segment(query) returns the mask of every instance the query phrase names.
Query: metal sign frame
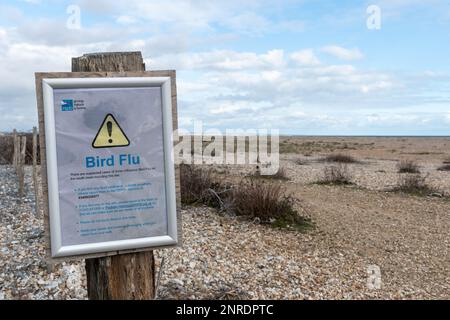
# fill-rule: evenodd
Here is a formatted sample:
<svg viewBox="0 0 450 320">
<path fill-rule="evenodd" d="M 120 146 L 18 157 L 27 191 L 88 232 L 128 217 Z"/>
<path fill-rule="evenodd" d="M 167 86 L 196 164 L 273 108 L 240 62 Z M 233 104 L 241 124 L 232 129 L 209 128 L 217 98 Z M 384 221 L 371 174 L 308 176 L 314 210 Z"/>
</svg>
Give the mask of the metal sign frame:
<svg viewBox="0 0 450 320">
<path fill-rule="evenodd" d="M 36 74 L 38 106 L 41 130 L 41 140 L 43 160 L 42 165 L 47 177 L 43 188 L 48 195 L 48 204 L 45 208 L 48 238 L 50 238 L 48 245 L 51 258 L 72 257 L 76 256 L 84 258 L 88 255 L 103 256 L 130 252 L 126 250 L 139 251 L 162 247 L 175 246 L 180 243 L 179 212 L 179 187 L 178 170 L 175 169 L 173 149 L 173 131 L 175 122 L 173 118 L 176 114 L 176 107 L 171 104 L 176 101 L 176 91 L 174 100 L 174 75 L 169 71 L 167 76 L 154 76 L 156 72 L 144 72 L 134 73 L 135 76 L 113 75 L 109 73 L 103 77 L 97 73 L 66 73 Z M 161 87 L 164 164 L 165 185 L 167 224 L 167 235 L 161 236 L 91 243 L 66 246 L 62 245 L 62 235 L 60 215 L 56 141 L 53 89 L 95 88 L 123 88 L 125 87 L 135 88 L 140 87 Z"/>
</svg>

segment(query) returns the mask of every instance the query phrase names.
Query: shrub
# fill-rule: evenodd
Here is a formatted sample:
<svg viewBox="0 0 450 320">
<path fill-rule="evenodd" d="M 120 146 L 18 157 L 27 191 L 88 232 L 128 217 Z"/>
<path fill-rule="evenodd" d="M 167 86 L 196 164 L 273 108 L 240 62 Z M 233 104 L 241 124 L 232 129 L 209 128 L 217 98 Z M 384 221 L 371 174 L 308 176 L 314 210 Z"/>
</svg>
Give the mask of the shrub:
<svg viewBox="0 0 450 320">
<path fill-rule="evenodd" d="M 439 167 L 438 170 L 441 171 L 450 171 L 450 164 L 444 164 L 444 165 Z"/>
<path fill-rule="evenodd" d="M 14 151 L 13 136 L 12 134 L 5 134 L 0 136 L 0 164 L 12 164 Z M 26 151 L 25 164 L 32 164 L 32 134 L 28 133 L 17 133 L 21 136 L 25 135 L 27 137 L 26 144 Z M 39 154 L 40 156 L 39 145 L 39 138 L 38 141 L 38 149 L 37 153 L 38 159 L 37 157 L 38 164 L 40 163 Z"/>
<path fill-rule="evenodd" d="M 12 163 L 13 153 L 13 148 L 14 150 L 13 144 L 13 140 L 12 136 L 7 135 L 9 136 L 3 135 L 5 136 L 0 136 L 0 163 L 1 165 L 8 164 Z"/>
<path fill-rule="evenodd" d="M 323 171 L 323 175 L 322 179 L 317 182 L 318 184 L 335 185 L 349 185 L 353 184 L 351 174 L 349 173 L 347 165 L 343 164 L 339 164 L 341 165 L 329 166 L 325 167 Z"/>
<path fill-rule="evenodd" d="M 294 208 L 294 203 L 295 199 L 290 196 L 286 195 L 284 190 L 280 184 L 275 184 L 264 182 L 259 182 L 254 179 L 249 182 L 244 182 L 233 188 L 228 199 L 230 203 L 229 207 L 236 215 L 251 218 L 258 218 L 261 223 L 269 223 L 275 226 L 282 227 L 293 228 L 299 230 L 303 230 L 311 225 L 309 220 L 300 216 Z"/>
<path fill-rule="evenodd" d="M 307 165 L 308 163 L 308 161 L 304 159 L 299 158 L 295 160 L 294 159 L 295 164 L 302 166 L 303 165 Z"/>
<path fill-rule="evenodd" d="M 425 196 L 437 192 L 426 183 L 426 177 L 419 174 L 408 174 L 406 175 L 399 175 L 397 186 L 395 187 L 393 191 L 403 192 L 405 193 L 422 196 Z"/>
<path fill-rule="evenodd" d="M 249 175 L 252 178 L 272 179 L 277 180 L 289 180 L 286 171 L 283 167 L 280 167 L 278 171 L 275 174 L 271 175 L 262 175 L 258 169 L 253 173 Z"/>
<path fill-rule="evenodd" d="M 181 192 L 181 202 L 184 204 L 203 204 L 233 212 L 239 216 L 244 216 L 252 219 L 257 218 L 263 223 L 269 223 L 273 226 L 303 231 L 312 226 L 310 220 L 298 215 L 294 208 L 294 198 L 284 195 L 284 191 L 280 184 L 274 184 L 258 179 L 252 179 L 248 182 L 242 182 L 236 186 L 232 187 L 214 181 L 214 177 L 211 169 L 206 170 L 200 166 L 197 167 L 192 165 L 182 164 L 180 168 Z"/>
<path fill-rule="evenodd" d="M 411 173 L 415 174 L 420 173 L 419 167 L 414 161 L 408 160 L 401 160 L 397 165 L 398 173 Z"/>
<path fill-rule="evenodd" d="M 205 169 L 201 167 L 196 167 L 192 165 L 184 164 L 180 164 L 181 200 L 182 204 L 191 204 L 200 203 L 214 207 L 222 207 L 222 201 L 219 195 L 220 194 L 226 191 L 226 188 L 219 183 L 214 181 L 212 171 L 211 169 Z"/>
<path fill-rule="evenodd" d="M 332 155 L 328 155 L 323 158 L 323 161 L 327 162 L 346 163 L 359 163 L 359 161 L 353 157 L 349 155 L 341 154 L 330 154 Z"/>
</svg>

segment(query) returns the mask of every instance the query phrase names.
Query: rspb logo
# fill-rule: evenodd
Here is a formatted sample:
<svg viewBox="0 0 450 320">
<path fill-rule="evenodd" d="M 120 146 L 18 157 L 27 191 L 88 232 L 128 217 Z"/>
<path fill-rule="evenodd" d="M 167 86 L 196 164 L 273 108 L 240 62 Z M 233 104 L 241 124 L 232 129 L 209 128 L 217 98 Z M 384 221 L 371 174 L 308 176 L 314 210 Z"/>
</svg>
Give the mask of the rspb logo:
<svg viewBox="0 0 450 320">
<path fill-rule="evenodd" d="M 73 100 L 70 100 L 66 99 L 61 101 L 61 111 L 73 111 L 74 105 Z"/>
</svg>

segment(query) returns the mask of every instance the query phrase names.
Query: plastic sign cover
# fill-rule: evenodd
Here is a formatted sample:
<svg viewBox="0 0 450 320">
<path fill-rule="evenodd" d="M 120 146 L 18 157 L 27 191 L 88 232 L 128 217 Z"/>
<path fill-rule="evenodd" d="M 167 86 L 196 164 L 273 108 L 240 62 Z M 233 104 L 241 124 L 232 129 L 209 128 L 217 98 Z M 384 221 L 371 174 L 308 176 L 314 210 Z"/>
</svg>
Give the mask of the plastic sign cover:
<svg viewBox="0 0 450 320">
<path fill-rule="evenodd" d="M 53 89 L 55 126 L 61 238 L 61 246 L 66 246 L 168 235 L 168 221 L 166 211 L 166 187 L 165 178 L 161 87 L 127 87 L 125 88 L 97 88 Z"/>
</svg>

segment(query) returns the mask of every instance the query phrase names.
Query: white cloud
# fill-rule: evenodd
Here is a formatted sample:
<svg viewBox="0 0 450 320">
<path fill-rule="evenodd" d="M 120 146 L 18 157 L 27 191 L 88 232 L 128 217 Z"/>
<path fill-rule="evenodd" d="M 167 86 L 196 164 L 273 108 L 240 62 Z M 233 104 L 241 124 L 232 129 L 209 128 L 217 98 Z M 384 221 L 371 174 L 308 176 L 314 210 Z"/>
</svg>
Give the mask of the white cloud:
<svg viewBox="0 0 450 320">
<path fill-rule="evenodd" d="M 193 53 L 182 53 L 175 55 L 164 55 L 152 60 L 152 64 L 158 67 L 165 68 L 171 65 L 177 65 L 180 93 L 180 116 L 192 119 L 202 119 L 206 126 L 237 127 L 280 126 L 284 129 L 293 128 L 296 121 L 299 126 L 331 127 L 340 125 L 343 115 L 333 116 L 327 114 L 343 108 L 347 114 L 355 110 L 378 108 L 380 96 L 387 99 L 398 86 L 399 79 L 387 74 L 359 70 L 351 65 L 326 65 L 319 62 L 310 48 L 289 53 L 279 50 L 271 50 L 265 53 L 227 51 L 208 51 Z M 347 120 L 350 124 L 352 120 L 350 116 Z M 322 110 L 318 115 L 316 110 Z"/>
<path fill-rule="evenodd" d="M 265 71 L 261 72 L 261 78 L 266 81 L 272 82 L 276 82 L 277 81 L 282 77 L 282 73 L 279 71 L 274 70 L 272 71 Z"/>
<path fill-rule="evenodd" d="M 307 48 L 283 49 L 283 41 L 277 42 L 271 50 L 260 51 L 231 49 L 244 42 L 250 38 L 289 32 L 302 32 L 305 26 L 304 21 L 280 19 L 280 4 L 272 1 L 241 0 L 157 1 L 126 0 L 106 1 L 74 0 L 81 8 L 83 30 L 69 31 L 65 28 L 65 16 L 43 19 L 36 16 L 17 19 L 13 27 L 0 27 L 0 66 L 2 73 L 0 80 L 0 130 L 11 129 L 14 125 L 27 130 L 36 124 L 34 85 L 34 71 L 69 71 L 71 58 L 87 52 L 104 51 L 139 50 L 143 52 L 148 69 L 177 69 L 180 124 L 186 124 L 195 119 L 203 120 L 206 127 L 277 127 L 288 132 L 307 133 L 348 132 L 356 134 L 354 128 L 387 127 L 411 128 L 424 125 L 448 129 L 450 115 L 447 111 L 450 100 L 447 88 L 450 78 L 444 71 L 417 72 L 415 76 L 356 68 L 351 62 L 363 58 L 363 53 L 357 48 L 349 48 L 333 45 L 322 48 Z M 8 26 L 15 17 L 22 17 L 22 12 L 15 10 L 3 11 L 0 5 L 0 17 L 9 16 Z M 318 53 L 325 53 L 343 61 L 331 64 L 318 58 Z M 100 21 L 109 21 L 92 25 L 84 18 L 93 13 Z M 411 102 L 420 110 L 426 110 L 429 114 L 417 112 L 410 116 L 405 110 L 411 110 Z"/>
<path fill-rule="evenodd" d="M 106 24 L 98 24 L 85 28 L 71 30 L 66 28 L 66 22 L 63 18 L 59 20 L 45 19 L 24 20 L 18 27 L 10 28 L 12 38 L 17 42 L 21 41 L 36 44 L 43 44 L 51 46 L 71 46 L 83 44 L 87 44 L 91 45 L 97 43 L 113 42 L 120 43 L 128 40 L 133 33 L 133 30 L 127 29 L 119 29 Z"/>
<path fill-rule="evenodd" d="M 37 4 L 41 3 L 41 0 L 20 0 L 20 1 L 33 4 Z"/>
<path fill-rule="evenodd" d="M 0 68 L 2 71 L 2 77 L 0 77 L 0 130 L 11 130 L 14 128 L 25 130 L 30 129 L 37 124 L 37 111 L 36 107 L 34 73 L 41 71 L 70 71 L 70 57 L 76 56 L 81 54 L 81 49 L 76 47 L 52 46 L 40 44 L 31 44 L 27 42 L 19 41 L 15 41 L 12 33 L 8 30 L 0 27 L 0 51 L 1 55 L 0 64 Z"/>
<path fill-rule="evenodd" d="M 221 24 L 240 34 L 251 36 L 261 36 L 268 33 L 289 32 L 297 33 L 304 31 L 305 25 L 303 21 L 299 20 L 286 20 L 276 21 L 270 20 L 261 15 L 259 15 L 253 12 L 246 12 L 229 18 L 222 21 Z"/>
<path fill-rule="evenodd" d="M 322 48 L 321 51 L 322 51 L 335 57 L 342 60 L 346 60 L 348 61 L 355 60 L 359 60 L 363 58 L 364 57 L 363 55 L 358 48 L 346 49 L 346 48 L 334 45 L 330 45 L 332 46 L 327 46 Z"/>
<path fill-rule="evenodd" d="M 222 23 L 233 30 L 237 31 L 245 35 L 261 35 L 265 33 L 270 29 L 272 24 L 268 19 L 253 12 L 248 12 L 234 16 L 227 20 Z"/>
<path fill-rule="evenodd" d="M 290 55 L 291 60 L 295 61 L 297 64 L 305 66 L 315 66 L 320 64 L 319 60 L 315 55 L 312 49 L 307 49 L 295 52 Z"/>
<path fill-rule="evenodd" d="M 271 103 L 267 101 L 260 101 L 250 104 L 245 101 L 222 100 L 224 101 L 217 101 L 213 104 L 209 106 L 209 113 L 213 115 L 224 114 L 226 113 L 231 114 L 235 114 L 240 111 L 257 111 L 258 109 L 272 107 Z"/>
<path fill-rule="evenodd" d="M 0 4 L 0 23 L 10 22 L 14 22 L 16 23 L 23 19 L 23 14 L 21 10 L 15 7 L 8 5 Z"/>
<path fill-rule="evenodd" d="M 269 0 L 250 1 L 232 0 L 223 0 L 211 1 L 207 0 L 187 1 L 180 0 L 162 1 L 120 0 L 111 1 L 101 0 L 97 1 L 79 0 L 78 2 L 83 10 L 100 14 L 119 12 L 120 16 L 127 17 L 116 21 L 120 23 L 131 21 L 139 21 L 148 28 L 167 28 L 173 31 L 199 31 L 205 33 L 217 31 L 218 26 L 228 29 L 233 33 L 248 36 L 260 36 L 266 33 L 289 32 L 302 32 L 304 28 L 304 22 L 297 19 L 269 19 L 265 13 L 280 9 L 280 4 Z"/>
<path fill-rule="evenodd" d="M 217 50 L 191 53 L 169 54 L 153 59 L 148 60 L 149 64 L 157 68 L 170 68 L 190 70 L 226 70 L 259 69 L 270 69 L 282 67 L 285 62 L 283 50 L 274 49 L 263 54 L 259 54 L 252 52 L 240 52 L 229 50 Z"/>
<path fill-rule="evenodd" d="M 209 50 L 197 52 L 184 52 L 179 40 L 174 48 L 170 50 L 170 43 L 157 54 L 151 54 L 145 63 L 153 69 L 177 69 L 178 75 L 180 122 L 186 125 L 191 119 L 202 119 L 206 127 L 277 127 L 286 130 L 315 133 L 319 128 L 351 128 L 355 122 L 368 126 L 372 123 L 383 123 L 363 113 L 355 118 L 348 115 L 353 110 L 371 110 L 388 105 L 394 96 L 397 108 L 407 106 L 409 97 L 402 99 L 394 89 L 409 87 L 402 84 L 403 79 L 384 73 L 361 70 L 350 64 L 329 65 L 320 62 L 311 48 L 292 52 L 276 49 L 260 53 L 229 50 Z M 0 62 L 4 75 L 0 81 L 0 113 L 9 115 L 2 116 L 3 124 L 0 130 L 12 129 L 11 125 L 30 129 L 36 122 L 33 73 L 37 71 L 69 71 L 71 57 L 90 51 L 96 51 L 100 45 L 111 51 L 117 43 L 95 43 L 72 46 L 39 44 L 13 40 L 14 31 L 0 27 L 0 50 L 3 58 Z M 147 39 L 135 39 L 122 44 L 125 48 L 136 49 L 159 46 L 164 47 L 164 37 L 155 36 Z M 400 115 L 390 121 L 407 126 L 418 118 L 404 117 L 402 123 Z M 422 79 L 434 79 L 428 72 Z M 336 114 L 337 110 L 346 110 L 345 114 Z M 178 53 L 166 54 L 177 49 Z M 411 95 L 407 90 L 406 96 Z"/>
<path fill-rule="evenodd" d="M 128 25 L 137 23 L 138 20 L 135 17 L 127 15 L 120 15 L 116 20 L 117 23 L 125 25 Z"/>
</svg>

